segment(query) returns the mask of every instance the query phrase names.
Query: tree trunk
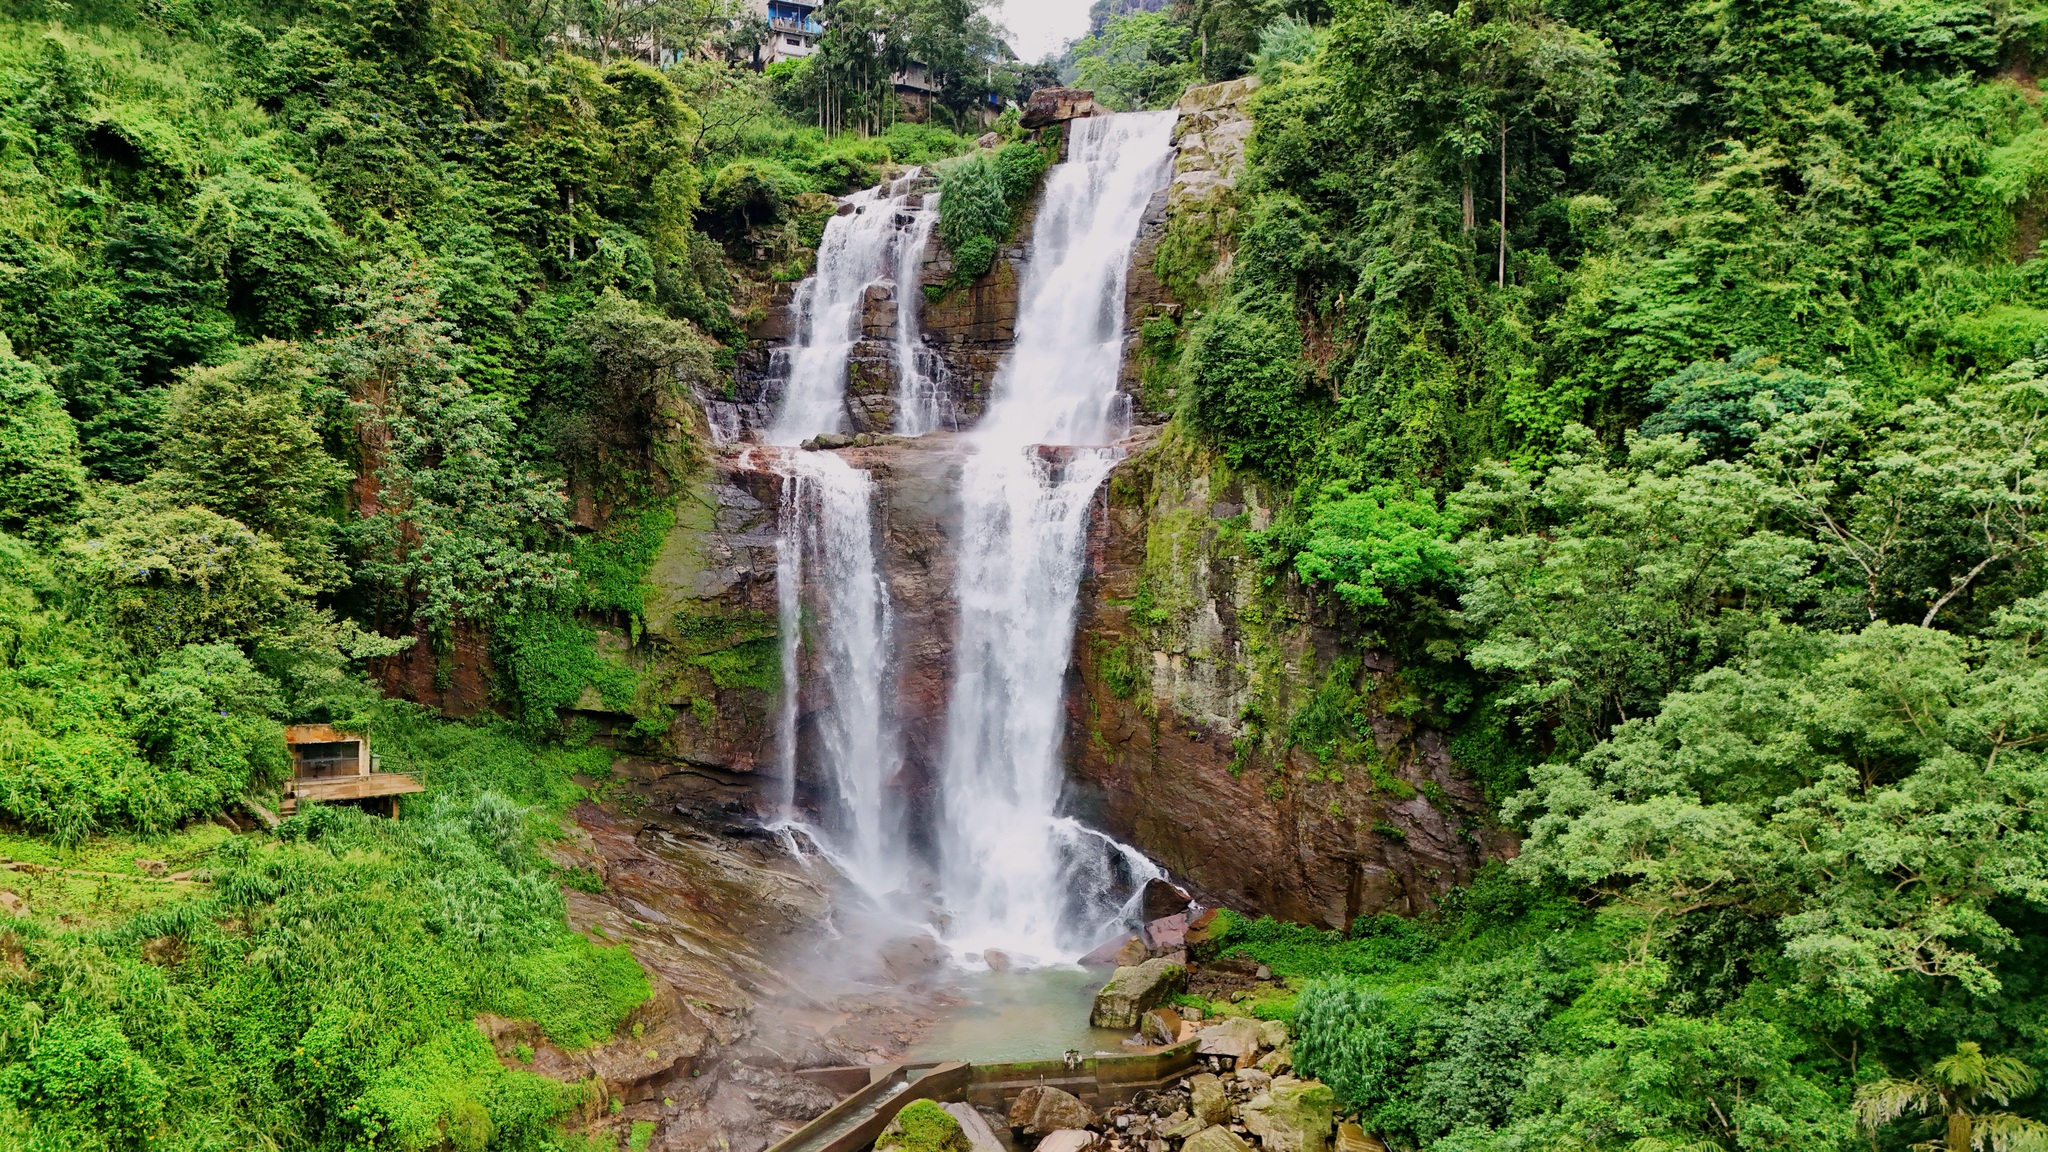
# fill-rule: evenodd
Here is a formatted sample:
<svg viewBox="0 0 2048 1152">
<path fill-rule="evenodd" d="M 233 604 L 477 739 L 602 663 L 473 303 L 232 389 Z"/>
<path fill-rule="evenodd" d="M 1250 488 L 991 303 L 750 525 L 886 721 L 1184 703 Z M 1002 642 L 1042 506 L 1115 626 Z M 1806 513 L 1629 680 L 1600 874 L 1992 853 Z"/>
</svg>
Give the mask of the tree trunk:
<svg viewBox="0 0 2048 1152">
<path fill-rule="evenodd" d="M 1948 1152 L 1970 1152 L 1972 1132 L 1972 1117 L 1964 1110 L 1959 1108 L 1950 1113 L 1947 1119 L 1947 1130 L 1945 1142 Z"/>
<path fill-rule="evenodd" d="M 1463 231 L 1470 234 L 1476 226 L 1475 195 L 1469 172 L 1462 188 Z"/>
</svg>

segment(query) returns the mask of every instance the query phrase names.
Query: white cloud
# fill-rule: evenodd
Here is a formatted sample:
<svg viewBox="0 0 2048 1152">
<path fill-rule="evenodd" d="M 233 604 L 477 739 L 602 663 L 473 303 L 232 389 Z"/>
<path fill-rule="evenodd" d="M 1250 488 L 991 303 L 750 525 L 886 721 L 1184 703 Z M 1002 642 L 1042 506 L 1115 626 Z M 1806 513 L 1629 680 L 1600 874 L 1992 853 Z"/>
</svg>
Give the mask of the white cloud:
<svg viewBox="0 0 2048 1152">
<path fill-rule="evenodd" d="M 1058 52 L 1067 40 L 1081 37 L 1087 30 L 1090 0 L 1002 0 L 997 18 L 1012 31 L 1009 42 L 1020 59 L 1035 62 L 1048 54 Z"/>
</svg>

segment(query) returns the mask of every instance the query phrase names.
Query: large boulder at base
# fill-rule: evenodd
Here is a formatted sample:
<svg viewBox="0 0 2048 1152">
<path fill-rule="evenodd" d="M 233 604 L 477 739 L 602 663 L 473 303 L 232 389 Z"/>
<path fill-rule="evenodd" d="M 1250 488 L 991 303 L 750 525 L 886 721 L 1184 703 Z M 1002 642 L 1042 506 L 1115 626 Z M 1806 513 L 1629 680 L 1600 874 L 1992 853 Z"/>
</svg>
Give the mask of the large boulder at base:
<svg viewBox="0 0 2048 1152">
<path fill-rule="evenodd" d="M 1142 1013 L 1139 1030 L 1141 1035 L 1148 1043 L 1160 1045 L 1171 1045 L 1178 1042 L 1183 1020 L 1174 1008 L 1159 1006 Z"/>
<path fill-rule="evenodd" d="M 1202 1029 L 1197 1035 L 1199 1055 L 1225 1057 L 1237 1062 L 1236 1066 L 1249 1067 L 1258 1053 L 1260 1045 L 1260 1021 L 1239 1017 L 1221 1020 Z"/>
<path fill-rule="evenodd" d="M 894 1149 L 898 1152 L 975 1152 L 973 1144 L 960 1121 L 940 1105 L 930 1100 L 918 1100 L 904 1107 L 882 1132 L 875 1145 L 877 1152 Z"/>
<path fill-rule="evenodd" d="M 1103 989 L 1096 995 L 1090 1018 L 1092 1026 L 1130 1031 L 1138 1027 L 1142 1013 L 1184 990 L 1186 973 L 1184 966 L 1165 959 L 1153 959 L 1134 966 L 1118 968 Z"/>
<path fill-rule="evenodd" d="M 1023 1089 L 1013 1103 L 1008 1116 L 1010 1125 L 1029 1135 L 1039 1135 L 1061 1130 L 1086 1128 L 1094 1122 L 1094 1115 L 1087 1105 L 1071 1094 L 1056 1087 L 1034 1084 Z"/>
<path fill-rule="evenodd" d="M 1183 914 L 1177 914 L 1150 921 L 1145 925 L 1144 936 L 1150 948 L 1156 951 L 1165 952 L 1184 948 L 1187 929 L 1187 917 Z"/>
<path fill-rule="evenodd" d="M 1267 1088 L 1242 1106 L 1241 1115 L 1245 1128 L 1259 1136 L 1264 1152 L 1327 1152 L 1335 1118 L 1336 1102 L 1333 1090 L 1318 1081 L 1279 1077 Z"/>
<path fill-rule="evenodd" d="M 1136 943 L 1142 951 L 1143 947 L 1142 940 L 1135 934 L 1127 934 L 1107 941 L 1080 958 L 1077 962 L 1083 966 L 1114 966 L 1120 964 L 1119 958 L 1129 944 Z"/>
<path fill-rule="evenodd" d="M 943 1103 L 942 1108 L 959 1122 L 972 1147 L 972 1152 L 1006 1152 L 1004 1144 L 986 1118 L 972 1104 L 963 1103 Z"/>
<path fill-rule="evenodd" d="M 1230 1101 L 1221 1079 L 1212 1073 L 1199 1073 L 1189 1080 L 1190 1106 L 1193 1115 L 1207 1124 L 1223 1124 L 1230 1118 Z"/>
<path fill-rule="evenodd" d="M 1100 1146 L 1100 1138 L 1096 1133 L 1083 1129 L 1065 1129 L 1049 1133 L 1036 1147 L 1036 1152 L 1092 1152 Z"/>
<path fill-rule="evenodd" d="M 1091 115 L 1096 107 L 1092 90 L 1069 88 L 1042 88 L 1031 94 L 1021 115 L 1020 126 L 1026 129 L 1037 129 L 1083 116 Z"/>
<path fill-rule="evenodd" d="M 1209 1127 L 1187 1139 L 1180 1152 L 1251 1152 L 1250 1145 L 1226 1127 L 1218 1125 Z"/>
</svg>

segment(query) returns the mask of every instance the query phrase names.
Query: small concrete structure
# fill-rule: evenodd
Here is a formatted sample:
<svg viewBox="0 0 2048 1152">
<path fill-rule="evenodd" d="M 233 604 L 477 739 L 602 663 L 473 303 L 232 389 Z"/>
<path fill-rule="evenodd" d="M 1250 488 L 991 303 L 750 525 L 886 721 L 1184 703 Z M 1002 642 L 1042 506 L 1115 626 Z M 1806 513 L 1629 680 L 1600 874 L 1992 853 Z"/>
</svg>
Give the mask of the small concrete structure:
<svg viewBox="0 0 2048 1152">
<path fill-rule="evenodd" d="M 287 725 L 284 737 L 293 757 L 293 774 L 284 791 L 280 810 L 287 815 L 295 811 L 301 801 L 336 802 L 359 802 L 367 809 L 398 817 L 398 796 L 425 792 L 424 787 L 408 774 L 379 772 L 379 761 L 359 734 L 340 731 L 327 724 Z"/>
</svg>

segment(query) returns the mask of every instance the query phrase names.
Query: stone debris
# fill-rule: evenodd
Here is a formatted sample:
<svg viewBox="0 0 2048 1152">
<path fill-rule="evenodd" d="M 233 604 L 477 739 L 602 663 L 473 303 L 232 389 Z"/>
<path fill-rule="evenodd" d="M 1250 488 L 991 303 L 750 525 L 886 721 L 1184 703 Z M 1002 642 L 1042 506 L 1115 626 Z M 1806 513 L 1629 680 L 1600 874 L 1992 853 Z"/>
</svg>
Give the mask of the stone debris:
<svg viewBox="0 0 2048 1152">
<path fill-rule="evenodd" d="M 1210 1126 L 1185 1142 L 1182 1152 L 1251 1152 L 1250 1145 L 1230 1129 L 1222 1126 Z"/>
<path fill-rule="evenodd" d="M 1347 1121 L 1337 1125 L 1335 1141 L 1335 1152 L 1387 1152 L 1385 1144 L 1376 1137 L 1366 1134 L 1359 1124 Z"/>
<path fill-rule="evenodd" d="M 1246 1128 L 1258 1136 L 1265 1152 L 1326 1152 L 1335 1120 L 1335 1099 L 1333 1090 L 1318 1081 L 1281 1077 L 1273 1080 L 1270 1087 L 1244 1104 L 1240 1110 Z"/>
<path fill-rule="evenodd" d="M 1170 1007 L 1158 1006 L 1145 1012 L 1140 1019 L 1140 1034 L 1146 1042 L 1159 1045 L 1171 1045 L 1182 1039 L 1184 1023 L 1178 1011 Z"/>
<path fill-rule="evenodd" d="M 1191 1106 L 1195 1117 L 1207 1124 L 1221 1124 L 1228 1121 L 1231 1112 L 1230 1101 L 1220 1078 L 1214 1074 L 1202 1073 L 1190 1078 Z"/>
<path fill-rule="evenodd" d="M 1198 1032 L 1198 1055 L 1218 1057 L 1232 1062 L 1231 1067 L 1249 1067 L 1256 1059 L 1260 1046 L 1260 1022 L 1239 1017 L 1225 1019 Z"/>
<path fill-rule="evenodd" d="M 1099 1147 L 1101 1141 L 1098 1135 L 1084 1129 L 1062 1129 L 1047 1135 L 1037 1146 L 1037 1152 L 1090 1152 Z"/>
<path fill-rule="evenodd" d="M 1096 1118 L 1092 1110 L 1075 1096 L 1057 1087 L 1033 1085 L 1022 1090 L 1011 1107 L 1008 1117 L 1010 1126 L 1028 1135 L 1038 1135 L 1068 1129 L 1084 1129 L 1095 1123 Z"/>
<path fill-rule="evenodd" d="M 959 1122 L 972 1147 L 972 1152 L 1007 1152 L 1003 1143 L 987 1119 L 969 1103 L 948 1103 L 941 1106 Z"/>
</svg>

